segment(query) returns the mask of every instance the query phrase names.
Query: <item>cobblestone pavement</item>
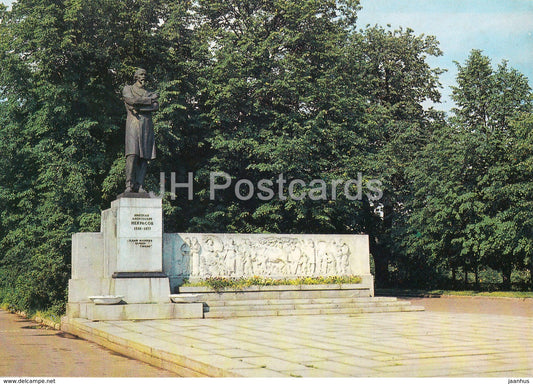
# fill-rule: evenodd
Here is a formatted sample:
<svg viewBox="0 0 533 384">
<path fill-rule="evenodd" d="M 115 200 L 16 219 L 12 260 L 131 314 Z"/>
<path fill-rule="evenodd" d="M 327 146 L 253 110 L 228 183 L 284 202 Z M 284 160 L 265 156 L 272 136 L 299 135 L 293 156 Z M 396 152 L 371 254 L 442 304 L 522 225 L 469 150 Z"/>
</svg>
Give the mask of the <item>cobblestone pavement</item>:
<svg viewBox="0 0 533 384">
<path fill-rule="evenodd" d="M 60 331 L 43 328 L 31 321 L 10 313 L 0 310 L 0 376 L 5 377 L 165 377 L 176 377 L 175 373 L 153 367 L 143 362 L 119 355 L 96 344 L 85 341 Z"/>
<path fill-rule="evenodd" d="M 77 319 L 77 326 L 84 329 L 87 334 L 97 335 L 103 343 L 122 344 L 157 358 L 162 357 L 207 375 L 221 376 L 272 377 L 510 377 L 533 377 L 533 318 L 503 315 L 436 312 L 405 312 L 353 315 L 261 317 L 217 319 L 93 322 Z"/>
</svg>

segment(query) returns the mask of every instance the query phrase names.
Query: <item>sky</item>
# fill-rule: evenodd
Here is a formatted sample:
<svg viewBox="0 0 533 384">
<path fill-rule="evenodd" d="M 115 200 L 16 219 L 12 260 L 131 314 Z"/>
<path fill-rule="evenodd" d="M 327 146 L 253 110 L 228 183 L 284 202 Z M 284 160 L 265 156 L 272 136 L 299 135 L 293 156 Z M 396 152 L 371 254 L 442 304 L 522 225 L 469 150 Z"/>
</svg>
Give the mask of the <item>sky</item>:
<svg viewBox="0 0 533 384">
<path fill-rule="evenodd" d="M 533 86 L 533 0 L 361 0 L 362 9 L 358 15 L 359 27 L 378 24 L 384 26 L 390 24 L 392 29 L 410 27 L 417 34 L 434 35 L 440 43 L 443 56 L 427 60 L 433 66 L 449 70 L 439 77 L 444 88 L 440 91 L 443 95 L 442 103 L 436 105 L 437 110 L 448 110 L 454 106 L 450 98 L 450 86 L 455 85 L 457 70 L 454 61 L 464 64 L 472 49 L 479 49 L 490 58 L 494 68 L 505 59 L 509 66 L 516 69 L 528 77 L 530 86 Z"/>
<path fill-rule="evenodd" d="M 429 64 L 433 67 L 439 67 L 447 70 L 440 78 L 443 88 L 441 92 L 443 96 L 441 104 L 437 104 L 435 108 L 447 111 L 454 106 L 450 96 L 451 91 L 450 86 L 455 85 L 457 70 L 454 61 L 464 64 L 472 49 L 481 49 L 484 55 L 489 56 L 495 68 L 503 59 L 508 60 L 509 66 L 518 70 L 529 78 L 529 82 L 533 87 L 533 0 L 361 0 L 362 9 L 359 14 L 359 27 L 378 24 L 386 27 L 389 23 L 392 29 L 410 27 L 416 34 L 435 35 L 440 44 L 444 56 L 428 59 Z M 11 4 L 12 0 L 0 0 L 3 4 Z"/>
</svg>

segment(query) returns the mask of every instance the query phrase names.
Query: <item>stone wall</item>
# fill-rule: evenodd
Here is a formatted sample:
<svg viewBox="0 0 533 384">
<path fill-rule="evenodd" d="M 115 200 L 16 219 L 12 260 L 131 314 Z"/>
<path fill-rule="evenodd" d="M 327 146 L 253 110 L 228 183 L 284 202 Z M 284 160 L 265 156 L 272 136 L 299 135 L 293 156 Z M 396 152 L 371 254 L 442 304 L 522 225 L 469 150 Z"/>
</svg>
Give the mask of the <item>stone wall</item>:
<svg viewBox="0 0 533 384">
<path fill-rule="evenodd" d="M 163 271 L 170 277 L 172 286 L 179 284 L 186 278 L 192 281 L 208 277 L 246 277 L 257 276 L 277 278 L 288 278 L 314 276 L 323 276 L 370 275 L 368 235 L 319 235 L 229 234 L 173 233 L 163 235 Z"/>
<path fill-rule="evenodd" d="M 369 296 L 373 296 L 373 279 L 370 273 L 368 239 L 366 235 L 213 234 L 185 233 L 164 234 L 162 203 L 160 199 L 122 197 L 110 203 L 112 207 L 102 212 L 101 233 L 77 233 L 72 235 L 72 274 L 69 284 L 67 315 L 95 320 L 202 317 L 202 305 L 187 309 L 183 304 L 170 304 L 170 295 L 178 293 L 180 286 L 185 279 L 192 281 L 215 277 L 239 278 L 257 276 L 278 279 L 299 277 L 356 275 L 362 277 L 361 289 L 366 289 Z M 104 298 L 121 305 L 101 305 Z"/>
</svg>

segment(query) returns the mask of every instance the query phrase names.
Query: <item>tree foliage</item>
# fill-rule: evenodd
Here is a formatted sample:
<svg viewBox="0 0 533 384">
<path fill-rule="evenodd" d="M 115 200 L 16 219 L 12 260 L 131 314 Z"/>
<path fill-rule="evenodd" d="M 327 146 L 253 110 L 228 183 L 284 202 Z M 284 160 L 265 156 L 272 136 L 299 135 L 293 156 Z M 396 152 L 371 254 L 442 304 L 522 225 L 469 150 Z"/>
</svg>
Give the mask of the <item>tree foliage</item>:
<svg viewBox="0 0 533 384">
<path fill-rule="evenodd" d="M 189 171 L 194 174 L 194 198 L 190 202 L 182 189 L 175 200 L 165 194 L 165 231 L 323 233 L 369 233 L 380 285 L 404 278 L 421 286 L 447 268 L 490 266 L 509 274 L 509 268 L 532 268 L 531 213 L 531 94 L 526 78 L 503 63 L 495 70 L 481 53 L 475 50 L 465 65 L 460 65 L 454 96 L 457 107 L 454 118 L 446 120 L 444 114 L 424 105 L 440 100 L 439 68 L 430 68 L 427 57 L 442 55 L 434 36 L 417 36 L 410 28 L 393 31 L 377 26 L 359 29 L 357 23 L 358 1 L 202 0 L 197 1 L 141 0 L 18 0 L 11 11 L 0 9 L 0 213 L 0 298 L 24 310 L 63 306 L 70 261 L 70 235 L 79 231 L 98 231 L 100 214 L 123 188 L 124 107 L 119 94 L 136 67 L 145 67 L 151 75 L 151 87 L 160 93 L 161 110 L 154 116 L 158 154 L 147 181 L 150 189 L 158 191 L 161 171 L 168 190 L 172 181 L 186 183 Z M 233 185 L 210 198 L 210 173 L 223 171 L 231 176 Z M 382 193 L 379 202 L 365 196 L 351 198 L 372 179 L 379 179 Z M 302 180 L 293 191 L 303 199 L 287 198 L 291 180 Z M 273 194 L 260 194 L 258 181 L 265 179 Z M 352 180 L 352 188 L 344 189 L 340 181 Z M 396 268 L 403 271 L 404 277 L 389 273 Z M 250 180 L 236 189 L 236 182 Z"/>
<path fill-rule="evenodd" d="M 172 11 L 161 2 L 145 1 L 55 1 L 33 0 L 14 3 L 12 11 L 3 10 L 0 19 L 0 59 L 2 70 L 0 74 L 1 135 L 0 150 L 4 154 L 0 176 L 0 208 L 3 213 L 0 231 L 0 288 L 6 300 L 24 309 L 63 305 L 70 260 L 70 233 L 98 229 L 100 209 L 107 205 L 117 192 L 123 136 L 123 106 L 117 93 L 121 85 L 129 80 L 132 69 L 137 65 L 163 68 L 170 58 L 159 51 L 173 44 L 169 36 L 157 33 L 163 13 Z"/>
<path fill-rule="evenodd" d="M 531 169 L 532 153 L 531 131 L 532 107 L 531 91 L 526 78 L 503 62 L 494 70 L 489 59 L 478 50 L 473 50 L 464 65 L 458 64 L 457 87 L 453 87 L 453 98 L 456 104 L 455 115 L 445 127 L 437 132 L 421 153 L 419 160 L 411 171 L 417 187 L 417 191 L 410 222 L 417 234 L 408 245 L 427 251 L 432 259 L 453 269 L 462 267 L 463 271 L 477 273 L 480 268 L 489 267 L 502 272 L 504 288 L 509 289 L 512 269 L 531 268 L 531 224 L 533 188 Z"/>
</svg>

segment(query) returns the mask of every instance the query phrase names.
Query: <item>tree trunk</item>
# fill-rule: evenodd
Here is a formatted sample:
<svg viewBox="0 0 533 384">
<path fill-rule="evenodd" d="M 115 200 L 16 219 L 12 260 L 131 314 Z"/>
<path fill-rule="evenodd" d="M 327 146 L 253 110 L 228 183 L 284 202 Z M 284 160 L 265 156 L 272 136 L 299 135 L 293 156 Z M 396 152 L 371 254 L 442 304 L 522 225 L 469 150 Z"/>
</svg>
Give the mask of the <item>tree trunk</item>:
<svg viewBox="0 0 533 384">
<path fill-rule="evenodd" d="M 467 288 L 468 286 L 468 270 L 466 264 L 464 267 L 464 288 Z"/>
<path fill-rule="evenodd" d="M 474 269 L 475 277 L 475 288 L 478 289 L 479 289 L 479 267 L 476 265 Z"/>
<path fill-rule="evenodd" d="M 375 273 L 375 281 L 376 287 L 385 288 L 390 286 L 388 264 L 388 259 L 386 249 L 378 244 L 375 244 L 375 242 L 371 242 L 371 252 L 374 257 Z"/>
<path fill-rule="evenodd" d="M 502 289 L 505 290 L 510 290 L 511 288 L 511 276 L 512 268 L 509 268 L 507 267 L 502 270 Z"/>
<path fill-rule="evenodd" d="M 398 282 L 392 282 L 391 276 L 389 272 L 389 263 L 391 259 L 391 254 L 393 217 L 394 212 L 393 207 L 391 203 L 387 197 L 383 204 L 383 233 L 381 234 L 382 242 L 380 246 L 381 253 L 380 254 L 382 259 L 381 272 L 381 278 L 383 283 L 387 286 L 392 286 L 390 285 Z"/>
<path fill-rule="evenodd" d="M 456 271 L 455 267 L 452 267 L 452 288 L 453 290 L 456 286 Z"/>
</svg>

